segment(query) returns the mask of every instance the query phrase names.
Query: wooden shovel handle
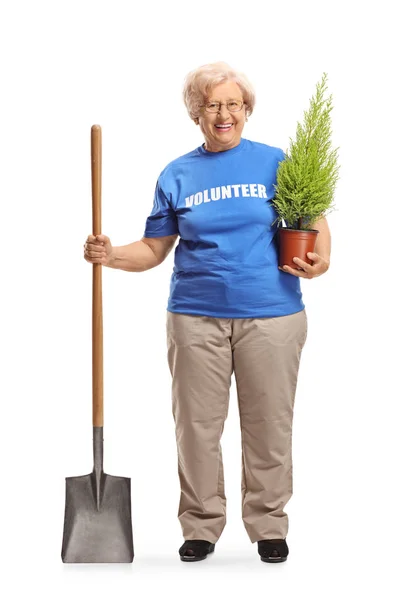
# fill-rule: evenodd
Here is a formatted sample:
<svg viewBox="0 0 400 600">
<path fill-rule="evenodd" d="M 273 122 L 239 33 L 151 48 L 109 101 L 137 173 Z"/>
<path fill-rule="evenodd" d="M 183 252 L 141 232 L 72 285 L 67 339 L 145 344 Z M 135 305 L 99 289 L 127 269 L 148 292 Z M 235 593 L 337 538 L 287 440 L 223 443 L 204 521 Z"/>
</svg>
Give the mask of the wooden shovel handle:
<svg viewBox="0 0 400 600">
<path fill-rule="evenodd" d="M 102 303 L 102 265 L 96 262 L 93 266 L 92 322 L 92 415 L 94 427 L 103 427 L 103 326 Z M 101 228 L 101 187 L 102 165 L 102 134 L 100 125 L 93 125 L 91 129 L 91 165 L 92 187 L 92 223 L 93 235 L 98 235 L 102 233 Z"/>
</svg>

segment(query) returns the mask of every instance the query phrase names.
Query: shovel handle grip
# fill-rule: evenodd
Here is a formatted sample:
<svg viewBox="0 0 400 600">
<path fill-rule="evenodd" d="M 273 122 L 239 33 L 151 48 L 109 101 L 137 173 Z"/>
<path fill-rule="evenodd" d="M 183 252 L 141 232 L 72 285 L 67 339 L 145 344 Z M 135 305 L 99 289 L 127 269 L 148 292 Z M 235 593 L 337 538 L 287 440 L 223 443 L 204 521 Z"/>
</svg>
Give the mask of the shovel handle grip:
<svg viewBox="0 0 400 600">
<path fill-rule="evenodd" d="M 102 302 L 102 265 L 99 263 L 93 263 L 92 298 L 92 418 L 94 427 L 103 427 L 103 325 Z M 92 194 L 92 225 L 93 235 L 98 235 L 102 233 L 101 228 L 101 189 L 102 167 L 102 134 L 100 125 L 93 125 L 91 128 L 91 172 Z"/>
</svg>

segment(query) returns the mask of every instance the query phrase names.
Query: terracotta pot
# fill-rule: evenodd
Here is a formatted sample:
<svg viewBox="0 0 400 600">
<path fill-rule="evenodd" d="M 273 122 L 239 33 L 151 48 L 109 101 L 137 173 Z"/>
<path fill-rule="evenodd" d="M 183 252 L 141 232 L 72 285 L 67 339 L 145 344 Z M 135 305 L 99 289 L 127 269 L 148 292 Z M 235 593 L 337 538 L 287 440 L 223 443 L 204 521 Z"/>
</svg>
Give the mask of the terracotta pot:
<svg viewBox="0 0 400 600">
<path fill-rule="evenodd" d="M 310 230 L 299 230 L 283 227 L 278 227 L 279 266 L 287 265 L 293 268 L 300 269 L 299 265 L 293 262 L 293 257 L 297 257 L 311 265 L 314 263 L 307 256 L 307 252 L 314 252 L 316 240 L 319 231 L 314 229 Z"/>
</svg>

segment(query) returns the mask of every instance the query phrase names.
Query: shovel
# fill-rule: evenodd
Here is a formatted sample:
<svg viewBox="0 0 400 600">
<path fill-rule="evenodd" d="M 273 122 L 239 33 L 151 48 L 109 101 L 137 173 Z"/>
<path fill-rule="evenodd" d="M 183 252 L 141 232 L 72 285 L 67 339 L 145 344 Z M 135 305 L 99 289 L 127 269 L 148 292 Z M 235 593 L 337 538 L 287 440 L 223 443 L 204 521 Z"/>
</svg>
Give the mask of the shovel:
<svg viewBox="0 0 400 600">
<path fill-rule="evenodd" d="M 134 557 L 131 515 L 131 482 L 130 478 L 107 475 L 103 471 L 103 338 L 102 315 L 102 265 L 96 262 L 93 266 L 92 360 L 93 392 L 93 443 L 94 465 L 92 473 L 86 475 L 66 478 L 66 497 L 63 538 L 61 555 L 63 563 L 131 563 Z M 93 235 L 101 234 L 101 126 L 93 125 L 91 129 L 91 159 L 93 226 Z"/>
</svg>

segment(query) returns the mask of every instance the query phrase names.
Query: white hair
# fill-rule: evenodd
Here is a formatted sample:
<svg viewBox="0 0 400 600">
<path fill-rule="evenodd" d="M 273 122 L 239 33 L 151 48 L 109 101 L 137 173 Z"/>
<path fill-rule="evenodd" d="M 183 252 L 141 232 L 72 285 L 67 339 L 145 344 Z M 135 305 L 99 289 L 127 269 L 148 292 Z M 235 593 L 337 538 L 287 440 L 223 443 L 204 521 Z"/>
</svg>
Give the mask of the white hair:
<svg viewBox="0 0 400 600">
<path fill-rule="evenodd" d="M 244 74 L 235 70 L 231 66 L 224 62 L 217 62 L 204 65 L 190 72 L 185 79 L 183 91 L 183 99 L 189 115 L 191 119 L 196 120 L 200 114 L 200 105 L 202 105 L 211 91 L 217 85 L 229 81 L 233 81 L 237 83 L 242 93 L 245 104 L 246 118 L 252 114 L 255 104 L 255 93 L 252 85 Z"/>
</svg>

